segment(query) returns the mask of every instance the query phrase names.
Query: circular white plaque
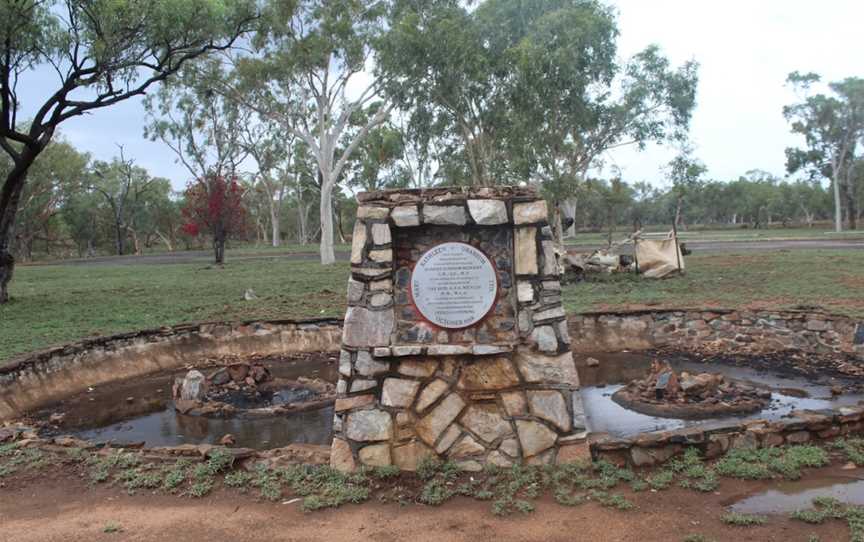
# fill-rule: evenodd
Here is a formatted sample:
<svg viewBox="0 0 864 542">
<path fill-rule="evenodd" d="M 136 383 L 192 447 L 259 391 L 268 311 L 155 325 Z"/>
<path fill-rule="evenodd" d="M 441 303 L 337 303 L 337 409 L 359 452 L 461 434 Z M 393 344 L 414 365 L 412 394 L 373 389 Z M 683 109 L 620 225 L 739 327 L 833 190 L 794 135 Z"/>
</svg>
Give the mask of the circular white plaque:
<svg viewBox="0 0 864 542">
<path fill-rule="evenodd" d="M 495 303 L 497 294 L 497 277 L 492 263 L 484 253 L 470 245 L 458 242 L 448 242 L 436 246 L 423 254 L 413 269 L 411 280 L 411 292 L 415 305 L 423 316 L 432 323 L 445 328 L 462 328 L 475 324 L 487 315 Z"/>
</svg>

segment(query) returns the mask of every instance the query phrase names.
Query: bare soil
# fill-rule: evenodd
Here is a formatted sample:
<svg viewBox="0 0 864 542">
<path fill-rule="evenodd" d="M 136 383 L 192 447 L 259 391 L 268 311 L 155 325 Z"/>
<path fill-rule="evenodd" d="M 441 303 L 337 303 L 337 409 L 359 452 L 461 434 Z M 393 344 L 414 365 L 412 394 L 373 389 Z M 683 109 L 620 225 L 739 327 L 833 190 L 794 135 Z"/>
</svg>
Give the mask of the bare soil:
<svg viewBox="0 0 864 542">
<path fill-rule="evenodd" d="M 5 479 L 0 489 L 0 538 L 6 542 L 99 540 L 170 541 L 336 541 L 370 540 L 377 541 L 568 541 L 682 541 L 689 535 L 702 535 L 706 541 L 806 541 L 811 534 L 824 541 L 848 540 L 848 528 L 840 521 L 811 526 L 776 514 L 763 526 L 736 527 L 723 524 L 719 518 L 731 502 L 771 487 L 773 482 L 752 482 L 724 479 L 718 492 L 702 494 L 676 488 L 658 492 L 625 493 L 638 508 L 623 513 L 590 503 L 571 508 L 558 505 L 548 496 L 536 501 L 536 512 L 499 518 L 491 514 L 489 503 L 462 498 L 455 499 L 438 508 L 416 505 L 382 504 L 374 501 L 325 511 L 303 513 L 296 502 L 289 504 L 260 502 L 252 495 L 222 489 L 201 500 L 143 492 L 129 496 L 119 488 L 93 486 L 58 466 L 35 475 L 19 474 Z M 809 473 L 808 477 L 840 475 L 838 466 Z M 862 473 L 842 471 L 844 477 Z M 120 531 L 104 532 L 111 525 Z"/>
</svg>

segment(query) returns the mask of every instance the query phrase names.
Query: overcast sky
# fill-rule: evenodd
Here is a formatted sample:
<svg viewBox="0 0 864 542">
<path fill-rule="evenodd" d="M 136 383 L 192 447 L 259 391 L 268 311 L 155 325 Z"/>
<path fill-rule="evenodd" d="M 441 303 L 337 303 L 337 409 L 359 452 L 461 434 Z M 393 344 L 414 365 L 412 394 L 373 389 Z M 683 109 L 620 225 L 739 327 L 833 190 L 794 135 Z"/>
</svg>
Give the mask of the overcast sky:
<svg viewBox="0 0 864 542">
<path fill-rule="evenodd" d="M 656 42 L 675 65 L 694 58 L 700 63 L 697 102 L 690 129 L 697 156 L 708 166 L 708 178 L 730 180 L 757 167 L 781 176 L 784 172 L 784 148 L 797 143 L 782 115 L 782 107 L 796 98 L 783 84 L 789 71 L 815 71 L 829 81 L 851 76 L 864 76 L 862 65 L 861 25 L 864 20 L 864 2 L 855 0 L 728 0 L 719 3 L 700 0 L 617 0 L 620 33 L 619 52 L 625 58 Z M 60 131 L 78 148 L 89 152 L 97 159 L 109 160 L 117 151 L 117 143 L 124 145 L 127 154 L 154 174 L 170 178 L 176 189 L 184 186 L 189 176 L 163 144 L 143 139 L 144 110 L 140 100 L 133 100 L 64 123 Z M 619 150 L 607 157 L 606 163 L 618 165 L 627 181 L 645 180 L 663 186 L 662 166 L 674 155 L 674 149 L 651 147 L 642 153 L 633 149 Z M 38 96 L 55 84 L 50 70 L 44 69 L 22 84 L 25 111 L 34 105 L 27 97 Z"/>
</svg>

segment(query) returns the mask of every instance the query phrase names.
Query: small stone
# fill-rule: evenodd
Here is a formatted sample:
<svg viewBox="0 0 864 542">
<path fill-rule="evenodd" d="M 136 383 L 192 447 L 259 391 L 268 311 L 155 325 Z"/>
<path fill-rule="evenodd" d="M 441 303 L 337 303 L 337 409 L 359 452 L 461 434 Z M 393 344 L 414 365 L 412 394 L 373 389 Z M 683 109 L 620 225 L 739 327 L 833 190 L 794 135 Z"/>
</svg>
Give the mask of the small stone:
<svg viewBox="0 0 864 542">
<path fill-rule="evenodd" d="M 379 410 L 363 410 L 353 412 L 348 415 L 345 425 L 345 435 L 350 439 L 356 441 L 374 441 L 389 440 L 393 435 L 392 419 L 389 413 Z"/>
<path fill-rule="evenodd" d="M 373 349 L 373 357 L 378 358 L 386 357 L 390 357 L 391 352 L 389 347 L 377 347 Z"/>
<path fill-rule="evenodd" d="M 572 426 L 570 415 L 564 398 L 560 392 L 551 390 L 543 390 L 539 391 L 527 391 L 528 401 L 532 415 L 550 422 L 564 432 L 570 431 Z"/>
<path fill-rule="evenodd" d="M 421 378 L 426 378 L 432 376 L 437 368 L 438 364 L 435 360 L 425 360 L 421 361 L 417 360 L 408 360 L 399 362 L 397 371 L 403 375 Z"/>
<path fill-rule="evenodd" d="M 545 200 L 537 200 L 537 201 L 525 203 L 515 203 L 513 207 L 514 223 L 517 225 L 538 223 L 547 221 L 548 215 L 547 205 Z"/>
<path fill-rule="evenodd" d="M 387 263 L 392 262 L 393 257 L 393 253 L 392 249 L 377 249 L 369 251 L 369 257 L 371 261 L 382 263 Z"/>
<path fill-rule="evenodd" d="M 530 334 L 533 330 L 533 326 L 532 315 L 530 310 L 520 310 L 518 316 L 518 328 L 522 336 Z"/>
<path fill-rule="evenodd" d="M 464 355 L 471 354 L 472 351 L 470 347 L 459 345 L 440 344 L 442 345 L 430 345 L 427 349 L 427 355 L 432 356 L 441 356 Z"/>
<path fill-rule="evenodd" d="M 561 446 L 557 454 L 556 463 L 560 465 L 562 464 L 581 463 L 588 461 L 591 459 L 590 449 L 587 442 L 569 444 L 565 446 Z"/>
<path fill-rule="evenodd" d="M 397 357 L 414 356 L 421 355 L 424 347 L 418 346 L 394 346 L 391 348 L 392 356 Z"/>
<path fill-rule="evenodd" d="M 356 464 L 349 444 L 344 440 L 340 438 L 334 438 L 331 446 L 330 463 L 331 468 L 341 472 L 353 472 L 356 468 Z"/>
<path fill-rule="evenodd" d="M 527 410 L 527 402 L 524 395 L 521 391 L 515 391 L 511 392 L 507 392 L 501 393 L 501 400 L 506 412 L 510 416 L 520 416 L 526 414 Z"/>
<path fill-rule="evenodd" d="M 451 206 L 425 205 L 423 209 L 423 215 L 424 223 L 438 225 L 451 225 L 462 226 L 466 224 L 467 220 L 464 207 L 460 206 Z"/>
<path fill-rule="evenodd" d="M 504 201 L 496 200 L 468 200 L 468 208 L 471 216 L 476 223 L 480 225 L 496 225 L 508 223 L 508 218 L 506 205 Z"/>
<path fill-rule="evenodd" d="M 355 280 L 349 277 L 347 293 L 347 296 L 349 303 L 354 303 L 359 302 L 363 298 L 364 290 L 364 283 Z"/>
<path fill-rule="evenodd" d="M 361 264 L 363 260 L 363 253 L 367 239 L 366 224 L 362 221 L 358 219 L 355 223 L 352 238 L 352 247 L 350 259 L 350 263 L 355 264 Z"/>
<path fill-rule="evenodd" d="M 494 355 L 507 353 L 512 351 L 512 347 L 508 345 L 474 345 L 472 348 L 473 355 L 477 356 Z"/>
<path fill-rule="evenodd" d="M 419 226 L 420 223 L 418 210 L 417 206 L 410 205 L 412 206 L 400 206 L 393 209 L 391 213 L 391 217 L 394 223 L 398 227 L 406 227 Z"/>
<path fill-rule="evenodd" d="M 361 463 L 368 466 L 379 467 L 387 466 L 391 465 L 391 454 L 389 444 L 384 443 L 367 446 L 359 450 L 358 455 Z"/>
<path fill-rule="evenodd" d="M 389 208 L 383 207 L 359 206 L 357 213 L 357 217 L 363 219 L 369 219 L 382 220 L 387 218 L 390 212 Z"/>
<path fill-rule="evenodd" d="M 519 350 L 515 359 L 518 367 L 525 380 L 532 383 L 545 382 L 578 386 L 579 381 L 572 356 L 572 352 L 569 351 L 557 356 L 548 356 L 527 351 Z"/>
<path fill-rule="evenodd" d="M 377 310 L 373 311 L 362 307 L 351 306 L 347 309 L 343 331 L 343 344 L 352 347 L 364 347 L 389 346 L 390 338 L 394 325 L 394 313 L 392 309 Z"/>
<path fill-rule="evenodd" d="M 421 392 L 417 402 L 416 409 L 418 412 L 422 412 L 440 398 L 448 388 L 449 384 L 445 381 L 437 378 L 427 385 Z"/>
<path fill-rule="evenodd" d="M 233 446 L 236 442 L 236 441 L 235 437 L 231 434 L 225 434 L 219 441 L 220 445 L 227 446 Z"/>
<path fill-rule="evenodd" d="M 370 394 L 354 396 L 344 398 L 337 398 L 335 404 L 334 408 L 336 412 L 342 412 L 351 409 L 371 405 L 375 403 L 375 396 Z"/>
<path fill-rule="evenodd" d="M 536 323 L 551 319 L 557 319 L 564 318 L 566 314 L 563 308 L 559 306 L 540 311 L 534 312 L 533 319 L 534 323 Z"/>
<path fill-rule="evenodd" d="M 524 303 L 529 303 L 533 302 L 535 298 L 534 293 L 534 289 L 532 283 L 528 281 L 517 281 L 517 298 L 519 302 Z"/>
<path fill-rule="evenodd" d="M 551 241 L 542 241 L 541 246 L 543 254 L 543 275 L 548 276 L 557 276 L 559 273 L 559 268 L 554 243 Z"/>
<path fill-rule="evenodd" d="M 438 444 L 434 450 L 439 454 L 443 454 L 448 450 L 462 433 L 461 429 L 459 428 L 457 424 L 453 424 L 448 426 L 442 435 Z"/>
<path fill-rule="evenodd" d="M 375 245 L 385 245 L 390 244 L 392 240 L 389 226 L 386 224 L 372 224 L 372 235 L 373 241 Z"/>
<path fill-rule="evenodd" d="M 351 360 L 351 355 L 349 351 L 343 350 L 340 353 L 339 359 L 338 370 L 341 375 L 347 378 L 351 378 L 351 369 L 352 365 Z"/>
<path fill-rule="evenodd" d="M 392 290 L 392 282 L 389 280 L 381 280 L 377 281 L 374 281 L 369 284 L 370 291 L 388 291 L 388 292 Z"/>
<path fill-rule="evenodd" d="M 491 442 L 512 432 L 510 424 L 502 417 L 496 404 L 476 404 L 468 407 L 467 411 L 462 417 L 461 424 L 486 442 Z"/>
<path fill-rule="evenodd" d="M 514 458 L 519 457 L 519 446 L 517 438 L 509 438 L 504 440 L 503 440 L 499 447 L 499 450 L 510 457 Z"/>
<path fill-rule="evenodd" d="M 348 386 L 347 381 L 343 378 L 341 378 L 337 381 L 336 390 L 337 395 L 342 395 L 346 394 L 348 390 Z"/>
<path fill-rule="evenodd" d="M 502 356 L 491 358 L 479 358 L 463 367 L 458 384 L 458 389 L 469 390 L 495 390 L 508 388 L 519 384 L 519 378 L 512 364 L 507 357 Z"/>
<path fill-rule="evenodd" d="M 390 304 L 392 300 L 392 296 L 388 293 L 377 293 L 372 295 L 370 299 L 370 305 L 377 308 L 386 306 Z"/>
<path fill-rule="evenodd" d="M 414 441 L 407 444 L 399 446 L 392 447 L 392 463 L 404 471 L 416 471 L 417 467 L 424 458 L 429 457 L 433 455 L 431 451 L 419 441 Z"/>
<path fill-rule="evenodd" d="M 467 456 L 476 455 L 485 452 L 485 448 L 480 444 L 470 435 L 466 435 L 453 446 L 448 453 L 448 457 L 457 458 L 463 458 Z"/>
<path fill-rule="evenodd" d="M 526 457 L 530 457 L 538 454 L 550 448 L 554 445 L 557 438 L 556 433 L 541 423 L 525 420 L 516 420 L 517 431 L 522 449 Z"/>
<path fill-rule="evenodd" d="M 515 267 L 517 275 L 536 275 L 538 271 L 536 237 L 536 228 L 532 227 L 526 228 L 517 228 L 515 231 Z"/>
<path fill-rule="evenodd" d="M 457 394 L 451 393 L 440 403 L 418 422 L 416 429 L 419 436 L 429 445 L 434 445 L 440 435 L 458 416 L 465 406 L 464 400 Z"/>
<path fill-rule="evenodd" d="M 387 372 L 389 369 L 389 363 L 379 361 L 374 359 L 368 351 L 358 351 L 356 357 L 354 364 L 354 370 L 359 374 L 365 376 L 373 376 Z"/>
<path fill-rule="evenodd" d="M 558 351 L 558 340 L 553 327 L 547 325 L 535 327 L 531 336 L 540 351 L 553 353 Z"/>
<path fill-rule="evenodd" d="M 412 380 L 399 379 L 395 378 L 385 378 L 383 386 L 381 400 L 383 405 L 397 407 L 406 407 L 410 406 L 414 399 L 420 386 L 420 382 Z"/>
<path fill-rule="evenodd" d="M 600 362 L 599 360 L 593 357 L 588 357 L 586 360 L 586 365 L 589 367 L 595 367 L 599 366 Z"/>
<path fill-rule="evenodd" d="M 364 379 L 356 379 L 352 381 L 350 388 L 350 393 L 354 393 L 374 388 L 377 384 L 376 380 Z"/>
<path fill-rule="evenodd" d="M 503 468 L 507 468 L 512 466 L 513 462 L 504 455 L 498 451 L 494 451 L 489 454 L 487 459 L 487 463 Z"/>
</svg>

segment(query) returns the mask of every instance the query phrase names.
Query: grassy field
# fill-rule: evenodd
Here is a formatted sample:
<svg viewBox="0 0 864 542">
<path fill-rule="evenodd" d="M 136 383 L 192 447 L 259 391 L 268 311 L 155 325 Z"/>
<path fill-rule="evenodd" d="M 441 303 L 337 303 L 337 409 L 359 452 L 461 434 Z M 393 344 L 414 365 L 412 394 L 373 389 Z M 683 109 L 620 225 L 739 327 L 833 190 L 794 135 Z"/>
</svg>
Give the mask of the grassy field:
<svg viewBox="0 0 864 542">
<path fill-rule="evenodd" d="M 19 266 L 12 287 L 13 302 L 0 308 L 0 362 L 21 353 L 82 338 L 192 321 L 290 317 L 343 316 L 348 263 L 323 267 L 314 262 L 275 260 L 254 260 L 230 262 L 223 268 L 200 264 L 67 266 Z M 736 307 L 792 307 L 798 305 L 820 305 L 835 312 L 864 317 L 864 252 L 807 250 L 741 254 L 695 255 L 687 258 L 687 275 L 657 282 L 623 274 L 565 286 L 565 303 L 570 312 L 630 307 L 677 307 L 700 306 Z M 244 292 L 251 287 L 258 299 L 244 301 Z"/>
<path fill-rule="evenodd" d="M 807 240 L 852 239 L 859 239 L 864 238 L 864 230 L 837 232 L 823 227 L 805 228 L 791 228 L 748 229 L 738 228 L 719 228 L 705 229 L 697 228 L 679 231 L 679 237 L 684 241 L 731 241 L 784 240 L 803 239 Z M 565 240 L 567 245 L 606 244 L 608 237 L 608 232 L 579 232 L 576 237 Z M 617 229 L 612 236 L 613 243 L 627 238 L 632 233 L 632 229 Z M 650 226 L 645 229 L 646 232 L 667 232 L 671 230 L 671 226 Z"/>
</svg>

